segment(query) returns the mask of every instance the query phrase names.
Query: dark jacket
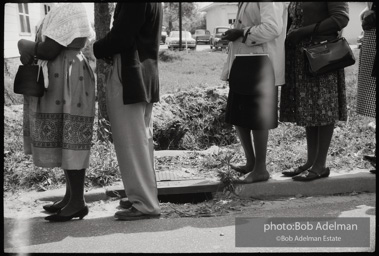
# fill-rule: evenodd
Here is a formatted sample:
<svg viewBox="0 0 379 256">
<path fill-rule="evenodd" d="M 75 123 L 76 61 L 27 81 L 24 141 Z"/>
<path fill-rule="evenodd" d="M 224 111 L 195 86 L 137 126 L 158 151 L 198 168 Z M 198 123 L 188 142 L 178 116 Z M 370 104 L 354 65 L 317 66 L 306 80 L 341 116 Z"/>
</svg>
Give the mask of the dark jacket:
<svg viewBox="0 0 379 256">
<path fill-rule="evenodd" d="M 327 28 L 319 29 L 317 34 L 314 38 L 315 41 L 321 41 L 334 39 L 338 36 L 338 32 L 342 30 L 345 26 L 346 27 L 349 21 L 349 9 L 348 2 L 302 2 L 303 16 L 303 26 L 307 26 L 316 23 L 320 21 L 326 22 L 328 24 L 332 24 Z"/>
<path fill-rule="evenodd" d="M 95 57 L 99 59 L 106 57 L 111 57 L 116 54 L 121 54 L 121 61 L 122 65 L 121 70 L 122 74 L 121 78 L 123 87 L 123 100 L 124 104 L 131 104 L 141 102 L 153 103 L 159 101 L 158 53 L 159 49 L 163 15 L 161 3 L 152 2 L 130 3 L 123 3 L 119 2 L 116 6 L 114 16 L 113 26 L 108 34 L 103 38 L 94 43 L 93 49 Z"/>
</svg>

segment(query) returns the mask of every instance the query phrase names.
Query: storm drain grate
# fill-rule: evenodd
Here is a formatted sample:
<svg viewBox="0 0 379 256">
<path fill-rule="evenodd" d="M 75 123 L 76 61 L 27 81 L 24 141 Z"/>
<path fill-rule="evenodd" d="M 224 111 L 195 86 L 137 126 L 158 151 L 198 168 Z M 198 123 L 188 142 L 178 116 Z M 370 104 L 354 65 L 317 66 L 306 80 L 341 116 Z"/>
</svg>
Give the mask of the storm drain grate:
<svg viewBox="0 0 379 256">
<path fill-rule="evenodd" d="M 170 195 L 182 195 L 186 194 L 190 195 L 216 192 L 222 189 L 222 186 L 220 182 L 211 180 L 203 179 L 197 179 L 186 177 L 181 177 L 177 175 L 172 171 L 157 171 L 156 174 L 158 193 L 159 196 Z M 106 189 L 107 196 L 113 197 L 117 196 L 126 197 L 125 192 L 121 181 L 119 185 L 113 186 Z"/>
<path fill-rule="evenodd" d="M 186 180 L 190 178 L 183 177 L 179 177 L 175 172 L 169 171 L 158 171 L 157 170 L 156 175 L 157 182 L 167 181 L 171 181 Z"/>
</svg>

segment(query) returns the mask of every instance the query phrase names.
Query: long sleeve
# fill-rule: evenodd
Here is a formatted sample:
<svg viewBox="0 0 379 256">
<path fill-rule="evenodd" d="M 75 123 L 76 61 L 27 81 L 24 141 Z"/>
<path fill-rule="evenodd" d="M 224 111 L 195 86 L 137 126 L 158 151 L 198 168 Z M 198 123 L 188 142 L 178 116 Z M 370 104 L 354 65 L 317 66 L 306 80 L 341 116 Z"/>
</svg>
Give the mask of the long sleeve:
<svg viewBox="0 0 379 256">
<path fill-rule="evenodd" d="M 349 7 L 347 2 L 328 2 L 328 8 L 329 18 L 327 18 L 321 23 L 319 28 L 318 31 L 319 34 L 326 34 L 331 33 L 342 30 L 345 26 L 346 27 L 349 21 Z"/>
<path fill-rule="evenodd" d="M 146 3 L 117 3 L 121 5 L 119 12 L 113 22 L 113 25 L 111 29 L 105 37 L 95 42 L 93 48 L 95 57 L 99 59 L 100 58 L 108 57 L 118 53 L 133 46 L 138 33 L 145 22 Z"/>
<path fill-rule="evenodd" d="M 261 23 L 258 25 L 244 28 L 244 35 L 246 39 L 245 43 L 248 45 L 255 45 L 265 43 L 270 41 L 278 37 L 282 33 L 283 27 L 283 21 L 282 17 L 283 13 L 283 9 L 284 7 L 282 3 L 266 2 L 260 2 L 259 4 L 261 19 Z"/>
</svg>

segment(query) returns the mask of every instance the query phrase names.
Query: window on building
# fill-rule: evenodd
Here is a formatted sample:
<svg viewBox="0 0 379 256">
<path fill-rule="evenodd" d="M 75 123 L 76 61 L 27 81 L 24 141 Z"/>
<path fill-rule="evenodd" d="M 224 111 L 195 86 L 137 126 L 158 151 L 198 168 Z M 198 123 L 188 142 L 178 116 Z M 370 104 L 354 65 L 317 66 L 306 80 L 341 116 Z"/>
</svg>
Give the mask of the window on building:
<svg viewBox="0 0 379 256">
<path fill-rule="evenodd" d="M 44 4 L 44 8 L 45 16 L 50 10 L 50 6 L 46 4 Z"/>
<path fill-rule="evenodd" d="M 229 25 L 233 25 L 235 23 L 235 19 L 229 19 L 228 22 Z"/>
<path fill-rule="evenodd" d="M 19 3 L 18 6 L 20 22 L 21 32 L 24 33 L 31 33 L 30 24 L 29 14 L 28 5 L 27 3 Z"/>
</svg>

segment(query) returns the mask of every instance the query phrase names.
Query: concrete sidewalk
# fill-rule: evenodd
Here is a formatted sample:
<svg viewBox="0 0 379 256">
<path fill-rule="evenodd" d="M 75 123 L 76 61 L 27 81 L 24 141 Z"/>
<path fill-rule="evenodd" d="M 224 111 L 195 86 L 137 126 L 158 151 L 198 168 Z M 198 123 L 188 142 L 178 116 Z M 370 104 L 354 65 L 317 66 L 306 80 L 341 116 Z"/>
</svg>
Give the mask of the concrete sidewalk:
<svg viewBox="0 0 379 256">
<path fill-rule="evenodd" d="M 331 173 L 329 177 L 307 182 L 303 182 L 293 181 L 292 178 L 282 176 L 281 174 L 272 174 L 270 179 L 265 182 L 261 182 L 250 184 L 238 185 L 236 188 L 236 193 L 242 197 L 249 198 L 270 199 L 275 198 L 299 196 L 315 196 L 320 195 L 324 196 L 331 195 L 358 192 L 376 192 L 376 175 L 369 172 L 369 170 L 359 169 L 347 172 L 343 172 L 335 173 L 331 168 Z M 88 202 L 108 199 L 108 194 L 114 194 L 125 195 L 123 188 L 122 181 L 111 186 L 103 188 L 90 190 L 85 192 L 85 197 Z M 55 201 L 60 199 L 65 192 L 65 188 L 55 190 L 51 190 L 43 192 L 35 192 L 40 201 Z M 206 186 L 210 192 L 222 191 L 223 186 L 220 182 L 214 181 L 206 181 L 206 182 L 199 180 L 198 192 L 203 192 Z M 191 151 L 168 150 L 166 151 L 156 151 L 155 154 L 156 157 L 181 155 Z M 167 187 L 158 182 L 158 191 L 159 195 L 167 194 Z M 184 192 L 187 187 L 183 187 Z"/>
</svg>

